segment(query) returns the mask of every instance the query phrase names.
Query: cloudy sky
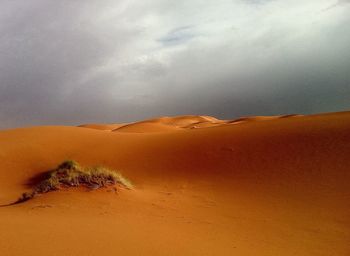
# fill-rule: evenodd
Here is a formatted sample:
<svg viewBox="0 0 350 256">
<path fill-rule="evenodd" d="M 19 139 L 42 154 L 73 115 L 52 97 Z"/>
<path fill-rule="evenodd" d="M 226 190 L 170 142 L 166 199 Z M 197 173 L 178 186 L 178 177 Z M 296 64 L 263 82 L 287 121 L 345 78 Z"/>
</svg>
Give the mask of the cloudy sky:
<svg viewBox="0 0 350 256">
<path fill-rule="evenodd" d="M 145 1 L 135 0 L 0 0 L 0 128 L 47 124 L 76 124 L 96 122 L 124 122 L 164 115 L 195 114 L 212 115 L 221 118 L 232 118 L 248 115 L 264 115 L 339 111 L 350 109 L 350 0 L 149 0 Z"/>
</svg>

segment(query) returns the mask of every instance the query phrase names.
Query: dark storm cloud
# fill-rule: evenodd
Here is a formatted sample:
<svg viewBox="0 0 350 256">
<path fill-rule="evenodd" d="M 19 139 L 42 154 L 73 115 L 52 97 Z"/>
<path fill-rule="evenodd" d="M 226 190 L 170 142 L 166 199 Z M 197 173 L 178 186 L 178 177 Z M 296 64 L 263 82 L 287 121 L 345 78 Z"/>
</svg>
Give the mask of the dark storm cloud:
<svg viewBox="0 0 350 256">
<path fill-rule="evenodd" d="M 90 122 L 118 122 L 135 120 L 159 115 L 200 114 L 214 115 L 223 118 L 233 118 L 243 115 L 297 113 L 308 113 L 343 110 L 350 108 L 350 54 L 348 50 L 350 13 L 348 1 L 283 1 L 226 1 L 204 2 L 200 0 L 168 2 L 157 0 L 142 2 L 120 1 L 55 1 L 51 0 L 4 1 L 0 2 L 0 127 L 46 124 L 76 124 Z M 324 12 L 331 5 L 340 5 Z"/>
<path fill-rule="evenodd" d="M 95 27 L 84 12 L 90 13 L 89 7 L 84 4 L 70 1 L 28 1 L 27 5 L 22 2 L 8 1 L 8 5 L 2 4 L 7 9 L 2 9 L 1 44 L 0 77 L 1 81 L 0 90 L 1 120 L 3 124 L 8 125 L 39 123 L 69 122 L 86 117 L 94 119 L 96 115 L 103 114 L 103 106 L 108 104 L 108 81 L 111 77 L 104 79 L 100 85 L 92 86 L 86 84 L 82 88 L 78 82 L 94 69 L 105 62 L 114 51 L 114 46 L 105 39 L 105 35 L 101 35 L 102 31 Z M 100 102 L 95 109 L 96 97 L 100 97 Z M 119 36 L 127 38 L 121 30 Z M 105 101 L 102 99 L 107 96 Z"/>
</svg>

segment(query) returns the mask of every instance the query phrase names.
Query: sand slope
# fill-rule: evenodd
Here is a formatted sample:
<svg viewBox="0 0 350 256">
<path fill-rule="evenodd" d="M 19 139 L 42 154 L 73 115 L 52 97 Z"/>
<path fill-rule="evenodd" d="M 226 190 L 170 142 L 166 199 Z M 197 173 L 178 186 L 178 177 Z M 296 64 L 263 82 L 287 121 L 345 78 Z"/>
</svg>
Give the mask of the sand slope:
<svg viewBox="0 0 350 256">
<path fill-rule="evenodd" d="M 102 164 L 119 170 L 136 185 L 133 191 L 124 190 L 116 194 L 105 190 L 88 192 L 83 189 L 64 190 L 43 195 L 23 204 L 0 208 L 0 241 L 1 255 L 138 255 L 350 255 L 350 112 L 308 116 L 251 117 L 232 121 L 199 116 L 165 117 L 117 127 L 99 125 L 84 127 L 35 127 L 0 131 L 0 203 L 5 204 L 11 202 L 27 189 L 26 183 L 30 177 L 53 167 L 64 159 L 74 159 L 86 165 Z"/>
</svg>

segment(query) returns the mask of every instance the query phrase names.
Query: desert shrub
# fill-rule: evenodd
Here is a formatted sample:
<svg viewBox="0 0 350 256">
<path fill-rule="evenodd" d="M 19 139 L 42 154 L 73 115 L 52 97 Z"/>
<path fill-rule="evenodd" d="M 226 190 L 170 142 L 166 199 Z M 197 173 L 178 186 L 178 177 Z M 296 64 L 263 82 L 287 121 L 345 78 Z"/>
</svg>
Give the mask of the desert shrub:
<svg viewBox="0 0 350 256">
<path fill-rule="evenodd" d="M 102 166 L 90 167 L 83 167 L 76 162 L 71 160 L 67 160 L 58 165 L 57 168 L 42 175 L 41 174 L 42 179 L 38 181 L 34 184 L 31 192 L 24 193 L 17 201 L 18 203 L 26 201 L 32 198 L 37 194 L 41 194 L 60 189 L 62 187 L 73 187 L 82 186 L 93 189 L 116 185 L 122 186 L 128 189 L 132 189 L 132 184 L 119 173 L 115 171 L 108 168 Z"/>
</svg>

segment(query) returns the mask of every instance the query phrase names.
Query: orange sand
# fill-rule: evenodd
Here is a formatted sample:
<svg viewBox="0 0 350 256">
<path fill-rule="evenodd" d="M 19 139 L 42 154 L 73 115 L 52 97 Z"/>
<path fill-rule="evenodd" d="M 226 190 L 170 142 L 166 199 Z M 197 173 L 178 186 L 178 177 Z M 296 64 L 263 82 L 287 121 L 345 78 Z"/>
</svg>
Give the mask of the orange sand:
<svg viewBox="0 0 350 256">
<path fill-rule="evenodd" d="M 26 203 L 0 208 L 0 255 L 190 255 L 263 255 L 270 256 L 291 255 L 306 256 L 319 255 L 350 256 L 350 112 L 307 116 L 251 117 L 231 121 L 202 116 L 165 117 L 132 124 L 88 125 L 81 127 L 52 126 L 25 128 L 0 131 L 0 204 L 6 204 L 15 200 L 27 189 L 25 184 L 30 177 L 51 168 L 66 159 L 73 159 L 85 165 L 101 164 L 117 169 L 134 183 L 135 190 L 122 190 L 117 194 L 103 190 L 88 192 L 83 189 L 68 189 L 42 195 Z"/>
</svg>

